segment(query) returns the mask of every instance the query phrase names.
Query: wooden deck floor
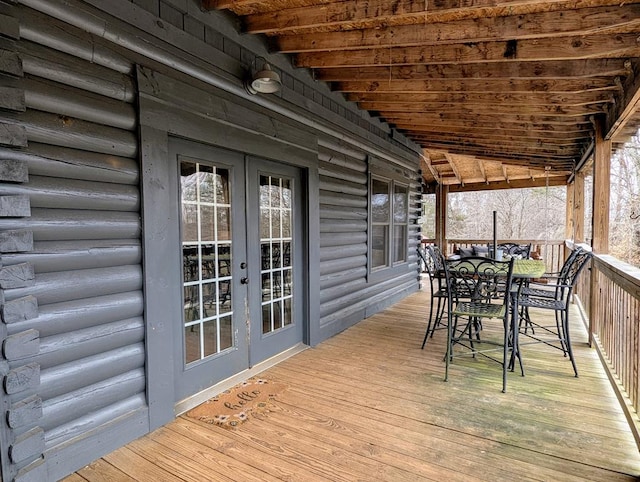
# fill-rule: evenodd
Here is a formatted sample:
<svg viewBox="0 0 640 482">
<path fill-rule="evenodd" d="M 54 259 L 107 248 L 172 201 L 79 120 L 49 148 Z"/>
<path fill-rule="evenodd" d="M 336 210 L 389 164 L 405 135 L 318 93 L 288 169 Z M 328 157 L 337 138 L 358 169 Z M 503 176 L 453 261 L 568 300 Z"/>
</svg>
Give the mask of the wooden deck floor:
<svg viewBox="0 0 640 482">
<path fill-rule="evenodd" d="M 586 337 L 574 315 L 574 346 L 581 378 L 574 378 L 570 362 L 558 351 L 539 345 L 524 348 L 527 376 L 509 373 L 508 393 L 501 393 L 500 366 L 480 359 L 462 359 L 453 364 L 449 382 L 443 382 L 444 331 L 440 331 L 421 351 L 428 300 L 426 293 L 418 293 L 316 347 L 297 354 L 261 375 L 286 384 L 286 389 L 278 398 L 275 410 L 229 430 L 184 417 L 112 453 L 64 480 L 68 482 L 91 481 L 273 481 L 399 481 L 422 480 L 449 481 L 504 481 L 527 480 L 578 481 L 636 480 L 640 473 L 640 455 L 595 352 L 586 346 Z"/>
</svg>

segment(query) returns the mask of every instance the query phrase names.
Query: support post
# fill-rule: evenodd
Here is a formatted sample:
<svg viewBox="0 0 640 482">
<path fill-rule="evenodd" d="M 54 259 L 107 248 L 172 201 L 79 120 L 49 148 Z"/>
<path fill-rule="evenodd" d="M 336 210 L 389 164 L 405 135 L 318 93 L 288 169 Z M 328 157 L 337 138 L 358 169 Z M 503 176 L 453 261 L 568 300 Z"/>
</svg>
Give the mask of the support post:
<svg viewBox="0 0 640 482">
<path fill-rule="evenodd" d="M 574 241 L 578 243 L 585 242 L 584 222 L 585 214 L 585 175 L 583 171 L 577 173 L 574 179 L 574 216 L 573 237 Z"/>
<path fill-rule="evenodd" d="M 584 218 L 585 214 L 584 203 L 584 185 L 585 177 L 583 172 L 577 172 L 572 183 L 567 185 L 566 204 L 566 208 L 565 239 L 571 240 L 575 244 L 584 242 Z M 565 245 L 565 260 L 568 255 L 569 248 Z"/>
<path fill-rule="evenodd" d="M 609 220 L 611 153 L 612 141 L 604 138 L 604 117 L 597 117 L 595 124 L 595 142 L 593 176 L 592 247 L 594 254 L 608 254 L 609 246 Z M 598 314 L 598 300 L 597 271 L 591 268 L 589 311 L 589 343 L 591 347 L 593 330 Z"/>
<path fill-rule="evenodd" d="M 449 189 L 448 185 L 439 184 L 436 190 L 436 212 L 435 229 L 436 245 L 439 246 L 445 256 L 448 254 L 447 249 L 446 224 L 447 216 L 447 200 Z"/>
</svg>

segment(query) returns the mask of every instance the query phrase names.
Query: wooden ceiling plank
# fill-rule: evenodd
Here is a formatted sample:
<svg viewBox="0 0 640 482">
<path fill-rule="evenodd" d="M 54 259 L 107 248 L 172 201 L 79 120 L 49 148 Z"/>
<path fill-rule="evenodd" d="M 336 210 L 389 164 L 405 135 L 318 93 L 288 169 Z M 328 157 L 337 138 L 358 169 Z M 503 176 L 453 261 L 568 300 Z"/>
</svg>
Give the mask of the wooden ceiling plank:
<svg viewBox="0 0 640 482">
<path fill-rule="evenodd" d="M 574 150 L 560 149 L 551 151 L 547 150 L 531 148 L 522 148 L 512 151 L 506 149 L 500 150 L 495 145 L 485 146 L 474 146 L 454 144 L 446 142 L 427 140 L 422 140 L 421 144 L 428 149 L 438 149 L 457 154 L 476 156 L 484 156 L 499 160 L 510 159 L 514 159 L 526 160 L 527 163 L 532 163 L 536 160 L 543 164 L 551 164 L 554 162 L 562 162 L 572 166 L 574 159 L 578 157 L 578 153 Z"/>
<path fill-rule="evenodd" d="M 552 79 L 558 80 L 565 79 L 573 80 L 593 77 L 608 78 L 617 76 L 624 77 L 633 73 L 626 59 L 579 59 L 577 60 L 547 61 L 514 61 L 507 63 L 447 64 L 438 64 L 403 66 L 380 66 L 366 67 L 317 69 L 314 76 L 317 80 L 333 82 L 346 81 L 387 81 L 396 82 L 402 80 L 412 81 L 425 80 L 483 79 L 492 80 L 514 79 L 527 80 Z"/>
<path fill-rule="evenodd" d="M 530 123 L 539 125 L 548 124 L 559 125 L 557 126 L 564 127 L 576 125 L 584 127 L 590 124 L 589 116 L 583 116 L 579 118 L 569 118 L 564 116 L 546 115 L 535 116 L 533 115 L 520 113 L 510 114 L 500 114 L 492 111 L 479 113 L 461 112 L 445 112 L 405 112 L 389 113 L 387 118 L 398 119 L 404 119 L 420 121 L 422 119 L 433 122 L 449 122 L 453 120 L 468 123 L 475 123 L 479 125 L 492 125 L 499 122 L 510 123 Z"/>
<path fill-rule="evenodd" d="M 606 91 L 589 91 L 580 93 L 548 93 L 544 92 L 516 93 L 492 92 L 488 93 L 472 92 L 434 93 L 413 93 L 411 97 L 412 102 L 476 104 L 508 103 L 512 105 L 535 105 L 558 104 L 566 106 L 579 106 L 597 103 L 614 103 L 613 93 Z M 406 94 L 400 93 L 351 93 L 347 94 L 347 100 L 354 102 L 406 102 L 407 98 Z"/>
<path fill-rule="evenodd" d="M 454 123 L 453 125 L 462 128 L 472 129 L 476 127 L 497 126 L 508 124 L 528 124 L 539 125 L 541 130 L 546 125 L 554 125 L 556 129 L 562 133 L 565 129 L 570 132 L 574 130 L 576 126 L 591 131 L 589 124 L 589 116 L 577 117 L 563 117 L 522 115 L 518 114 L 475 114 L 452 112 L 433 112 L 429 113 L 421 112 L 393 112 L 380 119 L 389 124 L 396 124 L 402 122 L 409 122 L 417 126 L 429 123 L 435 126 Z"/>
<path fill-rule="evenodd" d="M 483 182 L 488 182 L 484 163 L 482 160 L 476 159 L 475 161 L 481 173 L 482 179 L 485 181 Z"/>
<path fill-rule="evenodd" d="M 475 113 L 480 114 L 487 111 L 487 107 L 483 106 L 458 106 L 454 104 L 440 103 L 414 103 L 362 102 L 358 104 L 362 110 L 373 111 L 380 113 L 384 117 L 385 113 L 396 112 L 428 112 L 457 111 L 467 113 Z M 605 112 L 604 108 L 596 104 L 586 106 L 576 107 L 557 105 L 533 105 L 525 106 L 506 104 L 497 104 L 490 107 L 493 113 L 506 113 L 517 114 L 567 116 L 572 117 L 603 113 Z"/>
<path fill-rule="evenodd" d="M 509 80 L 505 79 L 486 79 L 445 80 L 441 79 L 420 81 L 393 81 L 382 79 L 378 81 L 347 81 L 333 84 L 333 90 L 346 93 L 359 93 L 375 92 L 386 93 L 454 93 L 458 92 L 495 93 L 527 93 L 542 92 L 550 94 L 580 93 L 594 91 L 601 91 L 614 92 L 618 90 L 611 78 L 567 79 L 538 79 L 534 80 L 513 78 Z"/>
<path fill-rule="evenodd" d="M 508 183 L 506 181 L 498 182 L 491 182 L 467 183 L 463 186 L 460 185 L 450 186 L 449 191 L 450 193 L 467 192 L 487 190 L 512 189 L 517 188 L 525 188 L 542 187 L 546 186 L 546 179 L 524 180 L 513 180 Z M 562 186 L 567 184 L 568 176 L 563 176 L 561 177 L 557 177 L 549 178 L 549 186 Z"/>
<path fill-rule="evenodd" d="M 516 41 L 546 37 L 579 36 L 598 34 L 611 35 L 633 31 L 638 31 L 640 24 L 640 4 L 632 4 L 582 9 L 568 9 L 561 12 L 548 12 L 494 17 L 486 16 L 481 18 L 439 23 L 426 22 L 416 25 L 397 26 L 380 28 L 354 29 L 338 32 L 312 33 L 280 36 L 275 44 L 278 51 L 284 53 L 331 51 L 341 51 L 354 49 L 423 46 L 470 42 Z M 417 2 L 421 9 L 426 4 Z"/>
<path fill-rule="evenodd" d="M 430 133 L 428 134 L 423 134 L 413 130 L 410 134 L 420 141 L 439 142 L 445 142 L 457 144 L 465 146 L 490 146 L 498 144 L 501 142 L 508 143 L 508 150 L 526 148 L 541 150 L 557 150 L 561 149 L 574 150 L 580 147 L 580 143 L 562 140 L 555 140 L 544 137 L 532 140 L 522 139 L 512 136 L 477 138 L 456 136 L 454 135 Z"/>
<path fill-rule="evenodd" d="M 577 125 L 570 123 L 565 126 L 554 124 L 546 124 L 527 122 L 505 122 L 497 121 L 482 123 L 451 119 L 426 119 L 422 117 L 415 118 L 409 116 L 405 117 L 391 117 L 385 118 L 386 122 L 395 126 L 406 127 L 414 127 L 421 130 L 426 130 L 456 132 L 464 134 L 469 132 L 469 129 L 476 129 L 478 132 L 491 133 L 496 131 L 528 133 L 534 135 L 539 132 L 543 132 L 549 135 L 556 136 L 586 136 L 591 134 L 591 131 L 586 124 Z"/>
<path fill-rule="evenodd" d="M 455 163 L 456 162 L 453 162 L 449 153 L 445 153 L 445 156 L 454 175 L 458 183 L 464 184 L 462 177 Z"/>
<path fill-rule="evenodd" d="M 274 4 L 273 8 L 261 14 L 252 15 L 246 22 L 246 31 L 250 33 L 283 34 L 298 34 L 311 31 L 336 31 L 348 28 L 353 29 L 376 28 L 387 25 L 422 24 L 426 21 L 435 22 L 515 15 L 534 14 L 541 12 L 563 11 L 584 6 L 614 6 L 620 4 L 619 0 L 584 1 L 578 2 L 568 0 L 526 1 L 510 0 L 512 1 L 476 0 L 472 3 L 452 0 L 433 2 L 417 2 L 409 0 L 398 0 L 392 3 L 385 0 L 353 0 L 344 2 L 315 2 L 311 5 L 305 6 L 294 5 L 290 8 L 282 8 L 282 4 Z M 242 6 L 236 6 L 236 13 L 243 15 Z M 224 5 L 234 4 L 228 0 L 217 0 Z"/>
<path fill-rule="evenodd" d="M 394 125 L 396 129 L 403 131 L 403 133 L 413 135 L 440 135 L 447 134 L 451 136 L 461 136 L 473 138 L 480 137 L 490 139 L 496 139 L 516 137 L 525 140 L 534 141 L 542 136 L 550 140 L 572 141 L 573 142 L 585 140 L 590 138 L 590 132 L 586 131 L 574 133 L 570 132 L 552 132 L 539 130 L 519 129 L 509 129 L 502 127 L 494 126 L 496 127 L 479 128 L 470 126 L 450 127 L 445 129 L 431 128 L 428 126 L 420 126 L 407 123 L 405 124 L 398 123 Z M 473 129 L 473 133 L 469 133 L 469 129 Z"/>
<path fill-rule="evenodd" d="M 436 182 L 440 183 L 440 177 L 438 172 L 432 167 L 429 154 L 425 152 L 422 159 L 421 160 L 421 165 L 423 168 L 423 172 L 425 166 L 428 171 L 429 171 Z"/>
<path fill-rule="evenodd" d="M 430 136 L 427 136 L 419 141 L 428 149 L 437 149 L 456 154 L 478 153 L 487 155 L 486 154 L 490 153 L 498 159 L 502 159 L 506 157 L 511 157 L 515 159 L 520 159 L 533 156 L 538 157 L 543 157 L 550 163 L 549 156 L 553 159 L 565 160 L 574 160 L 579 154 L 574 146 L 564 146 L 548 148 L 545 146 L 540 147 L 533 144 L 518 147 L 510 146 L 488 142 L 483 143 L 476 143 L 471 141 L 465 140 L 461 142 L 457 139 L 452 141 L 435 139 Z M 505 152 L 510 155 L 505 156 Z"/>
<path fill-rule="evenodd" d="M 300 53 L 295 56 L 295 66 L 313 68 L 342 67 L 390 66 L 394 65 L 493 62 L 509 62 L 514 59 L 532 61 L 557 60 L 569 60 L 593 58 L 619 58 L 640 56 L 640 41 L 636 32 L 615 35 L 601 34 L 513 41 L 504 41 L 472 42 L 444 45 L 351 50 L 347 56 L 344 52 L 324 52 Z"/>
</svg>

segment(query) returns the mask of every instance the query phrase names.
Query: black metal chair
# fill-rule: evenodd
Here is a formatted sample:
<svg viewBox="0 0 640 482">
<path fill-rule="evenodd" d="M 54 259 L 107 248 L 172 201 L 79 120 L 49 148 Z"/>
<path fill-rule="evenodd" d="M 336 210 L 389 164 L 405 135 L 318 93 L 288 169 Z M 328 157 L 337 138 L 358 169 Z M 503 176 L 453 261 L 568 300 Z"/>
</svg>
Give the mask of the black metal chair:
<svg viewBox="0 0 640 482">
<path fill-rule="evenodd" d="M 567 259 L 557 276 L 547 276 L 547 283 L 531 282 L 522 288 L 518 301 L 520 312 L 520 333 L 534 340 L 530 343 L 542 343 L 561 350 L 565 356 L 569 357 L 572 364 L 575 376 L 579 377 L 571 345 L 569 319 L 569 309 L 577 278 L 592 256 L 591 252 L 578 247 Z M 535 308 L 555 311 L 555 325 L 534 320 L 531 315 L 529 308 Z"/>
<path fill-rule="evenodd" d="M 514 344 L 513 330 L 510 313 L 510 291 L 498 291 L 498 284 L 503 283 L 511 286 L 514 260 L 502 261 L 481 257 L 468 257 L 457 260 L 447 260 L 444 265 L 448 292 L 448 330 L 446 359 L 445 380 L 448 380 L 449 366 L 453 359 L 459 356 L 483 356 L 502 365 L 503 383 L 502 392 L 506 391 L 506 374 L 513 361 L 510 355 L 519 354 Z M 502 320 L 502 336 L 500 340 L 494 336 L 480 336 L 483 319 L 497 318 Z M 501 351 L 502 357 L 496 354 Z"/>
<path fill-rule="evenodd" d="M 531 252 L 532 244 L 520 244 L 507 242 L 505 243 L 501 243 L 497 245 L 497 249 L 502 249 L 503 253 L 512 256 L 519 256 L 523 259 L 529 258 Z"/>
<path fill-rule="evenodd" d="M 442 324 L 442 319 L 447 303 L 448 293 L 446 287 L 446 281 L 444 269 L 445 260 L 440 250 L 437 246 L 426 246 L 426 253 L 423 257 L 423 262 L 429 275 L 431 293 L 429 319 L 422 345 L 423 350 L 429 337 L 432 337 L 436 329 L 445 328 Z M 434 313 L 434 306 L 437 299 L 437 305 Z"/>
</svg>

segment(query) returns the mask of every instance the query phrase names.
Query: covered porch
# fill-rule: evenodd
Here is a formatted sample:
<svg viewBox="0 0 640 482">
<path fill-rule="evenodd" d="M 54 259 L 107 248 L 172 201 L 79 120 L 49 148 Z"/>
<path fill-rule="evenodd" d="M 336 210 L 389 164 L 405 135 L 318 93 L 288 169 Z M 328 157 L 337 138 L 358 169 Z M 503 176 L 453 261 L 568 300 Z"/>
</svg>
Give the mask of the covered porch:
<svg viewBox="0 0 640 482">
<path fill-rule="evenodd" d="M 580 378 L 574 378 L 570 362 L 557 351 L 539 344 L 523 347 L 526 377 L 510 372 L 507 394 L 501 393 L 500 367 L 482 359 L 459 359 L 452 364 L 449 382 L 443 383 L 445 332 L 439 330 L 421 351 L 429 303 L 426 288 L 338 335 L 263 372 L 260 376 L 283 383 L 286 388 L 278 394 L 272 410 L 230 430 L 184 416 L 91 464 L 64 480 L 68 482 L 114 480 L 164 481 L 181 480 L 493 480 L 636 480 L 640 473 L 640 453 L 595 349 L 589 348 L 587 334 L 576 305 L 571 313 L 574 343 Z"/>
</svg>

